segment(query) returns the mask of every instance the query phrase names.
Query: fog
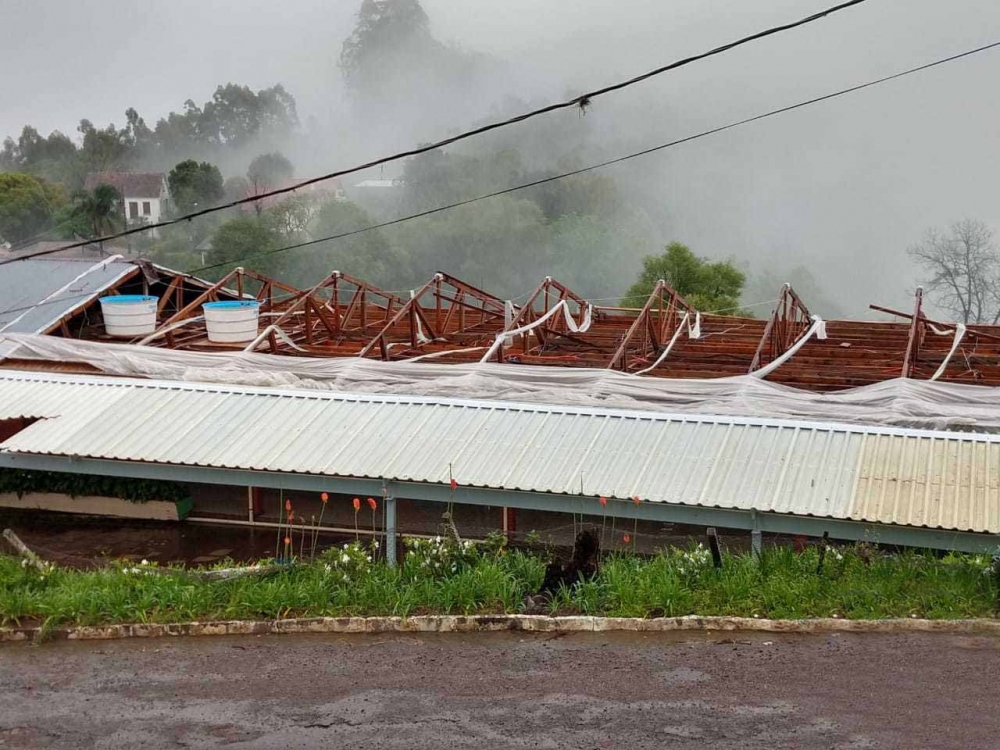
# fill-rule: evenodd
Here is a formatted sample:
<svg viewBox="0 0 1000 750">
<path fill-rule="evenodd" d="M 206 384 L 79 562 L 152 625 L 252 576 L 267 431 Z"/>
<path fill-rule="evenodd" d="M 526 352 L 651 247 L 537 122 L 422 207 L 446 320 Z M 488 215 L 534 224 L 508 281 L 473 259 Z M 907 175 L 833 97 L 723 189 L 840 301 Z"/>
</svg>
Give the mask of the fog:
<svg viewBox="0 0 1000 750">
<path fill-rule="evenodd" d="M 125 109 L 135 107 L 150 125 L 188 100 L 207 101 L 217 85 L 232 82 L 260 89 L 280 83 L 296 98 L 303 136 L 282 146 L 302 178 L 442 136 L 497 115 L 579 93 L 825 7 L 833 0 L 644 1 L 636 0 L 421 0 L 435 38 L 476 58 L 478 72 L 457 90 L 449 78 L 423 79 L 418 91 L 408 76 L 362 107 L 349 94 L 337 65 L 343 41 L 354 27 L 360 0 L 297 0 L 293 2 L 174 0 L 169 4 L 100 0 L 0 0 L 0 137 L 17 136 L 24 124 L 74 135 L 80 118 L 123 126 Z M 703 256 L 733 259 L 750 272 L 777 277 L 804 265 L 843 314 L 862 317 L 869 301 L 908 309 L 919 273 L 904 251 L 929 228 L 972 216 L 1000 230 L 1000 203 L 997 198 L 1000 49 L 607 169 L 624 196 L 649 217 L 648 254 L 676 239 Z M 552 168 L 571 150 L 578 164 L 613 157 L 878 77 L 1000 39 L 1000 5 L 990 0 L 873 0 L 825 19 L 595 100 L 587 113 L 564 112 L 455 149 L 468 155 L 497 142 L 516 142 L 539 168 Z M 637 257 L 628 257 L 609 285 L 623 292 L 634 277 Z M 403 166 L 390 165 L 383 174 L 397 177 Z"/>
</svg>

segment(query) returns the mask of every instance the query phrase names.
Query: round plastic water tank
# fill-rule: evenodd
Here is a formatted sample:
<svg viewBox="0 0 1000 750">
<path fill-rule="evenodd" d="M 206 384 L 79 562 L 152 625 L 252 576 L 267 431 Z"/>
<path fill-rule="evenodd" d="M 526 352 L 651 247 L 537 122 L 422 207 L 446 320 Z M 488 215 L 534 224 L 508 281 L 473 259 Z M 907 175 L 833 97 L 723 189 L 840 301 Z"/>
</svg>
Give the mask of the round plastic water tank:
<svg viewBox="0 0 1000 750">
<path fill-rule="evenodd" d="M 152 333 L 156 327 L 158 297 L 145 295 L 118 295 L 99 298 L 107 335 L 128 338 Z"/>
<path fill-rule="evenodd" d="M 230 301 L 210 302 L 203 304 L 203 309 L 209 341 L 219 343 L 229 343 L 251 341 L 258 335 L 259 302 L 243 300 L 245 301 Z"/>
</svg>

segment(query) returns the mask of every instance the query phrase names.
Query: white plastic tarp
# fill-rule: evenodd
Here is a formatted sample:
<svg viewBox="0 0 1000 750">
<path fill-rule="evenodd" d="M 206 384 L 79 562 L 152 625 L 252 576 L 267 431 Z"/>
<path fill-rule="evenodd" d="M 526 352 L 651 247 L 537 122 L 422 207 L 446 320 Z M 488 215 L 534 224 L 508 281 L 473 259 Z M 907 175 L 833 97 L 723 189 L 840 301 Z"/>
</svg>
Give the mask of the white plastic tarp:
<svg viewBox="0 0 1000 750">
<path fill-rule="evenodd" d="M 784 418 L 937 429 L 962 429 L 976 431 L 1000 431 L 1000 388 L 905 379 L 896 379 L 869 386 L 826 394 L 801 390 L 748 376 L 713 379 L 670 379 L 626 374 L 612 370 L 489 363 L 443 364 L 429 360 L 422 362 L 386 362 L 355 358 L 307 358 L 255 353 L 199 353 L 130 345 L 80 341 L 48 336 L 12 334 L 0 336 L 0 352 L 10 343 L 17 344 L 16 358 L 86 363 L 107 374 L 187 381 L 323 389 L 351 393 L 386 393 L 651 410 L 678 413 Z"/>
</svg>

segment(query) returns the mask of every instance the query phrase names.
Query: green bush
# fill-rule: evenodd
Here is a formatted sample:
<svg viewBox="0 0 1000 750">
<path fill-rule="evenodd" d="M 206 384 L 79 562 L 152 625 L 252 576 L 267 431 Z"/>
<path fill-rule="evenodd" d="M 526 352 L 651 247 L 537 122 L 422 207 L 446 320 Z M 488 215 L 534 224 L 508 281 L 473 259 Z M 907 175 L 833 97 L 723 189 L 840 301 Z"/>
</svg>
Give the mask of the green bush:
<svg viewBox="0 0 1000 750">
<path fill-rule="evenodd" d="M 144 502 L 152 500 L 183 502 L 190 499 L 190 493 L 184 485 L 174 482 L 93 475 L 63 473 L 2 468 L 0 472 L 0 493 L 14 493 L 20 496 L 31 493 L 56 493 L 68 495 L 72 497 L 93 496 L 120 498 L 134 502 Z"/>
</svg>

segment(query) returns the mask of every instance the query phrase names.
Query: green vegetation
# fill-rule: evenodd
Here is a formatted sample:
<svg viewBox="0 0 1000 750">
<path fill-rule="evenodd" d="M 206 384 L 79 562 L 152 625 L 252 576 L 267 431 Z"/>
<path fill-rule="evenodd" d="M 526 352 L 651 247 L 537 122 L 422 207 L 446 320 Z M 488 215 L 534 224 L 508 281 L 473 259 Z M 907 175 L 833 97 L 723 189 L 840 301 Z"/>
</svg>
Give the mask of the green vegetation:
<svg viewBox="0 0 1000 750">
<path fill-rule="evenodd" d="M 178 163 L 169 173 L 167 179 L 171 198 L 178 213 L 188 213 L 199 208 L 206 208 L 220 202 L 224 196 L 223 179 L 218 168 L 207 162 L 200 162 L 190 159 Z"/>
<path fill-rule="evenodd" d="M 54 212 L 65 203 L 65 196 L 61 188 L 41 178 L 26 174 L 10 173 L 0 173 L 0 241 L 7 241 L 13 243 L 21 242 L 47 229 L 51 223 Z"/>
<path fill-rule="evenodd" d="M 105 476 L 21 470 L 0 468 L 0 493 L 14 493 L 20 496 L 31 493 L 60 493 L 73 497 L 92 496 L 121 498 L 135 502 L 155 500 L 182 502 L 190 500 L 190 493 L 184 485 L 173 482 Z"/>
<path fill-rule="evenodd" d="M 648 298 L 658 280 L 663 279 L 698 310 L 738 316 L 747 314 L 739 309 L 739 300 L 746 279 L 744 274 L 730 262 L 712 262 L 697 256 L 686 246 L 678 242 L 672 242 L 664 254 L 657 256 L 648 256 L 643 259 L 643 270 L 637 282 L 630 287 L 622 301 L 623 306 L 641 306 Z"/>
<path fill-rule="evenodd" d="M 6 625 L 30 622 L 92 624 L 119 622 L 175 622 L 212 619 L 382 615 L 513 613 L 521 611 L 523 598 L 540 586 L 546 561 L 539 556 L 506 549 L 500 544 L 472 545 L 435 540 L 408 543 L 406 563 L 395 570 L 372 558 L 376 551 L 357 543 L 327 550 L 314 562 L 291 565 L 274 575 L 205 583 L 178 570 L 164 575 L 148 563 L 119 562 L 96 572 L 53 568 L 42 573 L 13 557 L 0 557 L 0 621 Z M 723 569 L 715 570 L 704 548 L 668 549 L 649 559 L 620 553 L 605 559 L 599 577 L 556 595 L 551 613 L 623 616 L 737 615 L 782 618 L 826 617 L 865 618 L 898 617 L 959 618 L 992 616 L 998 591 L 996 577 L 990 574 L 990 557 L 950 555 L 942 559 L 915 552 L 887 555 L 864 546 L 827 552 L 823 573 L 817 574 L 818 551 L 814 548 L 798 553 L 788 548 L 767 549 L 760 560 L 748 555 L 725 555 Z"/>
</svg>

